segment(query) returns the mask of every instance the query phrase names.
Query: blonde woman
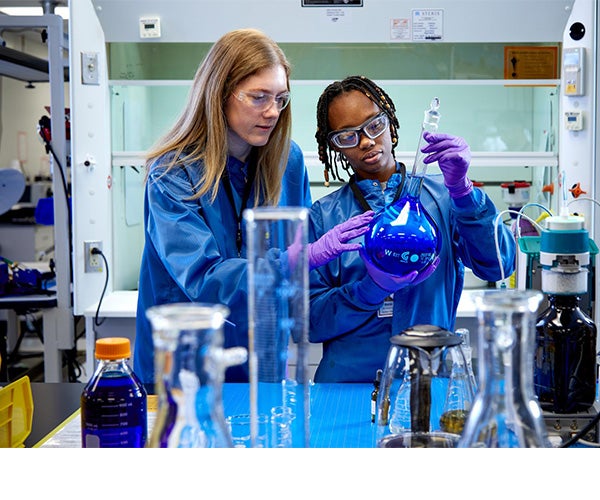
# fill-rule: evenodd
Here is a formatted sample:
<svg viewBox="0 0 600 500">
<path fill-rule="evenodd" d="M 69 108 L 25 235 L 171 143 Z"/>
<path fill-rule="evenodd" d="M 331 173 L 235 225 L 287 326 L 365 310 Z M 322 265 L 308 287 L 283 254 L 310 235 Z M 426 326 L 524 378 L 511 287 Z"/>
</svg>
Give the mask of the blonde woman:
<svg viewBox="0 0 600 500">
<path fill-rule="evenodd" d="M 262 205 L 311 207 L 309 183 L 302 152 L 291 139 L 290 64 L 279 46 L 262 32 L 252 29 L 241 29 L 227 33 L 214 44 L 196 72 L 185 107 L 174 125 L 148 154 L 144 212 L 145 242 L 140 272 L 134 355 L 134 371 L 149 388 L 154 382 L 154 352 L 151 329 L 145 313 L 148 308 L 159 304 L 179 302 L 204 302 L 225 304 L 232 310 L 225 331 L 225 346 L 247 346 L 247 260 L 242 214 L 244 209 Z M 373 214 L 362 215 L 337 226 L 308 248 L 310 268 L 323 265 L 343 252 L 358 249 L 360 244 L 348 242 L 364 233 Z M 228 382 L 248 380 L 246 365 L 230 368 L 226 374 Z"/>
</svg>

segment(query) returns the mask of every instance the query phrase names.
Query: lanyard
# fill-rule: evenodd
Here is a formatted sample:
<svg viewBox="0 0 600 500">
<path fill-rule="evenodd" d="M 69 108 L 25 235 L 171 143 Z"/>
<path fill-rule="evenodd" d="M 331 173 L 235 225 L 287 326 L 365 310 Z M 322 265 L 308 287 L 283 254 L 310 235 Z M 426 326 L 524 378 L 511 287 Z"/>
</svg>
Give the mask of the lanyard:
<svg viewBox="0 0 600 500">
<path fill-rule="evenodd" d="M 356 174 L 354 174 L 350 177 L 349 182 L 350 188 L 351 188 L 356 199 L 365 213 L 367 211 L 372 210 L 372 209 L 364 196 L 362 192 L 359 188 L 356 183 Z M 392 203 L 395 203 L 399 198 L 402 192 L 406 179 L 406 169 L 405 165 L 401 162 L 399 162 L 400 172 L 402 176 L 402 180 L 396 190 Z"/>
<path fill-rule="evenodd" d="M 243 194 L 239 213 L 236 206 L 232 188 L 227 169 L 225 169 L 222 178 L 223 188 L 224 188 L 237 221 L 236 240 L 236 245 L 238 253 L 238 257 L 241 256 L 242 240 L 242 224 L 243 212 L 247 205 L 256 175 L 256 151 L 253 147 L 248 160 L 248 166 L 247 177 Z"/>
</svg>

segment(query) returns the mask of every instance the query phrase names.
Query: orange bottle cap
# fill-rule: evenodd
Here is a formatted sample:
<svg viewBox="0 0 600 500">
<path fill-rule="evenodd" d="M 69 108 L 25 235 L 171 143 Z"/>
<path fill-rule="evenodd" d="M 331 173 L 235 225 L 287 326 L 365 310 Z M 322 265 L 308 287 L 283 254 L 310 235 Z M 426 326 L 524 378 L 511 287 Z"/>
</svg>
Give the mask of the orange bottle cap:
<svg viewBox="0 0 600 500">
<path fill-rule="evenodd" d="M 110 337 L 96 340 L 95 358 L 100 359 L 111 360 L 123 358 L 129 358 L 131 355 L 130 339 L 123 337 Z"/>
</svg>

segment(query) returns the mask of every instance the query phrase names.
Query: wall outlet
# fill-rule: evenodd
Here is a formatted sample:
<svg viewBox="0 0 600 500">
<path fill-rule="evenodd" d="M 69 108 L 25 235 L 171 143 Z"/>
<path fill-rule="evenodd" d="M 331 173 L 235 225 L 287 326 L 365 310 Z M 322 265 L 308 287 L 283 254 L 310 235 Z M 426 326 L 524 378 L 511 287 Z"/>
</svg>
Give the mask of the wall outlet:
<svg viewBox="0 0 600 500">
<path fill-rule="evenodd" d="M 102 251 L 102 241 L 95 241 L 84 241 L 84 252 L 85 260 L 84 273 L 90 273 L 103 272 L 103 261 L 102 257 L 98 254 L 91 253 L 94 248 Z"/>
</svg>

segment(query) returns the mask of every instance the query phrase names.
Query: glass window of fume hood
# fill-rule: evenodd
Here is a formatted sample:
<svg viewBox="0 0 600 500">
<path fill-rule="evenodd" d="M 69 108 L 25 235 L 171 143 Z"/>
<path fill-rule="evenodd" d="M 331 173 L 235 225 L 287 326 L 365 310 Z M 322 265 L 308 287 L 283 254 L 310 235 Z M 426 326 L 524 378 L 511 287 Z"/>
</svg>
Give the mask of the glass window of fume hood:
<svg viewBox="0 0 600 500">
<path fill-rule="evenodd" d="M 350 74 L 364 74 L 378 82 L 395 102 L 400 123 L 397 158 L 410 166 L 416 148 L 423 112 L 434 95 L 440 98 L 442 115 L 440 131 L 465 137 L 474 152 L 470 178 L 484 183 L 484 188 L 500 209 L 506 208 L 500 189 L 501 182 L 524 180 L 532 183 L 532 200 L 551 207 L 548 193 L 541 191 L 544 185 L 552 182 L 556 172 L 559 80 L 545 80 L 525 85 L 508 84 L 503 78 L 504 44 L 281 44 L 293 66 L 291 86 L 293 113 L 293 137 L 305 153 L 314 200 L 328 193 L 336 186 L 325 188 L 315 140 L 316 104 L 319 96 L 327 84 Z M 109 73 L 111 93 L 111 127 L 113 158 L 114 241 L 129 241 L 134 245 L 115 253 L 115 289 L 133 289 L 137 288 L 137 274 L 130 269 L 139 269 L 139 257 L 143 243 L 141 190 L 143 154 L 173 123 L 185 104 L 190 84 L 199 62 L 209 49 L 210 44 L 119 44 L 109 44 Z"/>
</svg>

